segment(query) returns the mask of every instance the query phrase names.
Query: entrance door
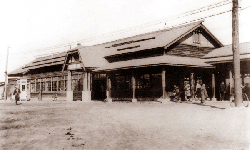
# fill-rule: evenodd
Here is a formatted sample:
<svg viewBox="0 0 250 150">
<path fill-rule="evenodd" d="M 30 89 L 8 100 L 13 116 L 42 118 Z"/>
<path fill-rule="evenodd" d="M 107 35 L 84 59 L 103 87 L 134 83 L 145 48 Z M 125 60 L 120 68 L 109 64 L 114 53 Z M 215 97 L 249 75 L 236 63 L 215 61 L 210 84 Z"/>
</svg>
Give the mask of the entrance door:
<svg viewBox="0 0 250 150">
<path fill-rule="evenodd" d="M 82 77 L 81 79 L 73 80 L 72 79 L 73 93 L 73 101 L 82 101 L 82 89 L 83 85 L 82 84 L 83 82 Z"/>
<path fill-rule="evenodd" d="M 20 79 L 20 92 L 21 90 L 20 96 L 20 100 L 27 100 L 27 79 Z"/>
<path fill-rule="evenodd" d="M 106 97 L 106 80 L 93 80 L 92 89 L 92 99 L 95 100 L 104 100 Z"/>
</svg>

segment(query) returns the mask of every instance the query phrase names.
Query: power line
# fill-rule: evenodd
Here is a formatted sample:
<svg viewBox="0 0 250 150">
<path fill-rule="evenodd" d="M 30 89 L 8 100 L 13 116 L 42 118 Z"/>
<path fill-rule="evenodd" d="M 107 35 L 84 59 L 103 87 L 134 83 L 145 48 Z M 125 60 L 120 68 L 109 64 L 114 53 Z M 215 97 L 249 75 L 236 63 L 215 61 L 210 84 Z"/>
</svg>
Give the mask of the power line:
<svg viewBox="0 0 250 150">
<path fill-rule="evenodd" d="M 193 20 L 188 22 L 186 22 L 176 25 L 169 27 L 167 28 L 170 28 L 182 25 L 193 22 L 203 20 L 207 18 L 208 18 L 219 15 L 229 12 L 233 11 L 231 10 L 227 10 L 229 11 L 226 11 L 218 13 L 204 17 L 202 17 L 198 19 Z M 93 37 L 89 39 L 80 40 L 83 41 L 85 40 L 92 41 L 95 39 L 100 39 L 100 37 L 104 38 L 112 36 L 115 36 L 113 35 L 108 35 L 110 36 L 101 37 L 103 36 Z M 55 46 L 49 49 L 49 47 L 46 49 L 49 50 L 58 49 L 58 46 Z M 248 7 L 241 8 L 240 10 L 244 10 L 250 7 L 250 6 L 246 6 Z M 66 47 L 70 45 L 63 44 L 65 48 Z M 46 54 L 42 55 L 39 56 L 45 56 Z M 81 41 L 76 41 L 78 42 L 73 42 L 76 43 Z M 217 6 L 215 7 L 219 7 L 221 6 Z M 227 0 L 224 2 L 229 1 Z M 53 54 L 52 52 L 50 55 Z M 226 4 L 222 4 L 225 5 L 226 5 Z M 59 53 L 61 52 L 56 52 Z M 226 3 L 228 4 L 230 3 Z M 159 24 L 158 22 L 157 24 Z M 69 44 L 68 42 L 67 44 Z M 62 48 L 61 46 L 60 48 Z M 45 51 L 44 49 L 43 51 Z"/>
<path fill-rule="evenodd" d="M 63 44 L 55 46 L 44 48 L 33 50 L 22 54 L 24 54 L 38 52 L 42 51 L 46 51 L 54 49 L 56 49 L 69 46 L 70 45 L 75 44 L 81 42 L 92 41 L 95 39 L 100 39 L 101 37 L 103 38 L 113 36 L 116 34 L 122 33 L 138 29 L 138 28 L 142 28 L 155 25 L 164 22 L 177 19 L 191 15 L 193 15 L 201 12 L 210 10 L 214 8 L 220 7 L 228 4 L 233 2 L 227 0 L 225 0 L 214 4 L 205 6 L 198 9 L 197 9 L 190 11 L 185 12 L 171 17 L 147 23 L 137 26 L 122 30 L 120 30 L 106 34 L 95 37 L 85 39 L 74 42 L 69 43 L 65 44 Z M 105 36 L 108 35 L 110 36 Z"/>
<path fill-rule="evenodd" d="M 188 24 L 190 23 L 199 21 L 209 18 L 223 14 L 233 11 L 231 10 L 233 9 L 225 11 L 210 15 L 205 17 L 200 17 L 202 18 L 195 19 L 191 21 L 186 22 L 179 24 L 169 27 L 167 28 L 171 28 L 183 25 Z M 246 6 L 248 7 L 241 8 L 240 10 L 244 10 L 250 7 L 250 6 Z M 52 53 L 49 55 L 55 54 L 56 54 L 56 53 Z M 46 56 L 46 54 L 45 54 L 41 56 Z M 61 53 L 62 52 L 57 52 L 57 53 Z"/>
</svg>

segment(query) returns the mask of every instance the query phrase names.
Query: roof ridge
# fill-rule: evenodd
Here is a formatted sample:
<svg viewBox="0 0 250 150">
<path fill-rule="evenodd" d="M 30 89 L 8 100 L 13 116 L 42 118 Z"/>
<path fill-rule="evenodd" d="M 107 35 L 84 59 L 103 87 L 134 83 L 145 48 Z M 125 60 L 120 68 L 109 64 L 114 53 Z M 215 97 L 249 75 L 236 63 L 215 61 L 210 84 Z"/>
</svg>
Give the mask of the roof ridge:
<svg viewBox="0 0 250 150">
<path fill-rule="evenodd" d="M 127 37 L 123 38 L 119 38 L 119 39 L 107 42 L 105 42 L 93 45 L 91 46 L 98 46 L 104 44 L 112 43 L 113 42 L 117 42 L 123 40 L 130 39 L 128 38 L 133 38 L 139 36 L 137 37 L 149 34 L 157 33 L 171 30 L 178 28 L 180 28 L 193 25 L 193 24 L 197 24 L 197 25 L 202 23 L 203 22 L 205 21 L 203 20 L 200 21 L 192 22 L 187 24 L 183 24 L 178 26 L 173 26 L 170 28 L 158 30 L 145 33 L 143 33 Z"/>
</svg>

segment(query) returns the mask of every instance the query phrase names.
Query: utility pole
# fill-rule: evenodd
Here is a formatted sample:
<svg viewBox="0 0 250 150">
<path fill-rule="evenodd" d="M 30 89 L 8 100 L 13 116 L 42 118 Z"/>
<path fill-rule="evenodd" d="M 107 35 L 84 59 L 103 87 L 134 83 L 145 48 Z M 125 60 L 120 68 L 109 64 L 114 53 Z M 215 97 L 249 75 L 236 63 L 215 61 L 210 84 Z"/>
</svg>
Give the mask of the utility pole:
<svg viewBox="0 0 250 150">
<path fill-rule="evenodd" d="M 8 78 L 7 71 L 8 61 L 9 49 L 9 45 L 7 48 L 7 56 L 6 63 L 5 76 L 5 85 L 4 98 L 5 102 L 7 99 L 7 90 Z"/>
<path fill-rule="evenodd" d="M 240 79 L 240 58 L 239 41 L 239 29 L 238 12 L 239 5 L 238 4 L 238 0 L 232 0 L 233 4 L 232 11 L 232 47 L 233 55 L 234 73 L 234 85 L 235 93 L 234 97 L 235 101 L 235 106 L 238 107 L 242 106 L 242 91 Z"/>
</svg>

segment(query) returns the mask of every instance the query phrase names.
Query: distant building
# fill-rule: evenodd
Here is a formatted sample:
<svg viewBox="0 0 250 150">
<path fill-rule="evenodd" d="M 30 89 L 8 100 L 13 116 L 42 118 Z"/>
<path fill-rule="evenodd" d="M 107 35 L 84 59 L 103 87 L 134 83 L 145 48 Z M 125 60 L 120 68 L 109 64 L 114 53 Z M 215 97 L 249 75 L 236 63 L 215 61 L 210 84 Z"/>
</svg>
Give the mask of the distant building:
<svg viewBox="0 0 250 150">
<path fill-rule="evenodd" d="M 63 53 L 53 55 L 39 58 L 29 63 L 24 67 L 19 68 L 8 74 L 11 77 L 20 77 L 19 83 L 21 91 L 32 100 L 51 100 L 55 99 L 72 101 L 79 100 L 87 102 L 93 100 L 106 100 L 111 101 L 120 100 L 139 101 L 165 99 L 171 96 L 173 90 L 173 86 L 178 85 L 182 91 L 185 83 L 189 82 L 191 86 L 191 90 L 194 92 L 196 81 L 205 83 L 208 89 L 209 95 L 212 98 L 217 97 L 218 87 L 221 81 L 227 81 L 228 76 L 232 66 L 232 55 L 224 51 L 231 51 L 230 46 L 225 46 L 200 22 L 196 22 L 168 29 L 156 31 L 92 46 L 83 46 L 79 45 L 75 48 Z M 242 74 L 250 74 L 249 67 L 250 52 L 241 53 L 242 67 Z M 249 50 L 249 43 L 245 43 L 240 46 Z"/>
</svg>

